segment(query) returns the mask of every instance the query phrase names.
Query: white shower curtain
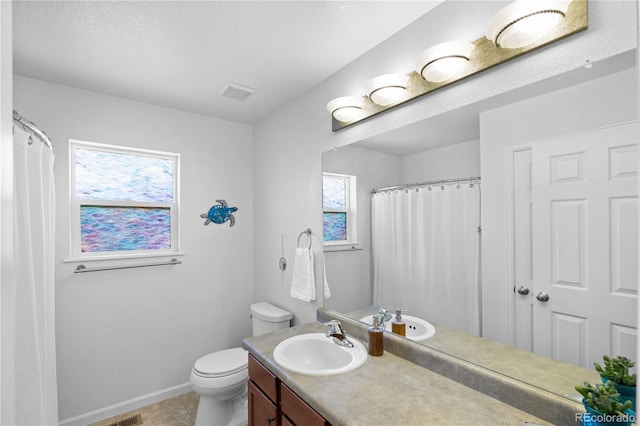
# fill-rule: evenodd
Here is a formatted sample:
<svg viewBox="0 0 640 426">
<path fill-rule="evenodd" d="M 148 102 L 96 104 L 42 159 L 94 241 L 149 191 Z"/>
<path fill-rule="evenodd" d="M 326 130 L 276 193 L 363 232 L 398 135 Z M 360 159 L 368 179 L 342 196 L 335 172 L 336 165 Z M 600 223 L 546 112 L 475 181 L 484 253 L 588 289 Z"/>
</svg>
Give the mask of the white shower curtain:
<svg viewBox="0 0 640 426">
<path fill-rule="evenodd" d="M 54 154 L 37 138 L 14 125 L 14 179 L 15 201 L 14 216 L 15 224 L 14 235 L 16 318 L 15 367 L 16 386 L 15 399 L 16 403 L 15 418 L 18 425 L 58 425 L 58 419 L 55 335 L 54 239 L 54 217 L 55 203 L 53 165 Z"/>
<path fill-rule="evenodd" d="M 479 225 L 480 197 L 479 184 L 463 183 L 425 188 L 374 193 L 372 201 L 372 227 L 374 278 L 374 305 L 406 309 L 408 315 L 419 317 L 434 323 L 476 335 L 480 335 L 480 314 L 479 253 L 480 240 Z"/>
</svg>

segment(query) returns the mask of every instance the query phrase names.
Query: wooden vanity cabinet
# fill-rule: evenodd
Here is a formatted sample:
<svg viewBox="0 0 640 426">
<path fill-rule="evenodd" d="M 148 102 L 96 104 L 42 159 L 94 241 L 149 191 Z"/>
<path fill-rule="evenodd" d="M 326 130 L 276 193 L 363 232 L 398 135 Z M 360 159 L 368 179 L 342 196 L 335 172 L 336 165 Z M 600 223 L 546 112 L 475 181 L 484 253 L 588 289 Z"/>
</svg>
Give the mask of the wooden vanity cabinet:
<svg viewBox="0 0 640 426">
<path fill-rule="evenodd" d="M 248 360 L 249 375 L 248 390 L 248 426 L 275 426 L 279 424 L 278 420 L 280 417 L 278 390 L 279 380 L 267 369 L 250 354 Z"/>
<path fill-rule="evenodd" d="M 325 426 L 330 424 L 325 419 L 303 400 L 288 387 L 284 383 L 280 383 L 280 392 L 281 422 L 282 426 Z"/>
<path fill-rule="evenodd" d="M 331 426 L 328 422 L 317 412 L 251 355 L 249 355 L 248 412 L 248 426 Z"/>
<path fill-rule="evenodd" d="M 248 425 L 265 426 L 269 425 L 273 426 L 277 425 L 276 421 L 279 417 L 278 408 L 274 403 L 267 398 L 253 382 L 249 381 L 248 386 Z"/>
</svg>

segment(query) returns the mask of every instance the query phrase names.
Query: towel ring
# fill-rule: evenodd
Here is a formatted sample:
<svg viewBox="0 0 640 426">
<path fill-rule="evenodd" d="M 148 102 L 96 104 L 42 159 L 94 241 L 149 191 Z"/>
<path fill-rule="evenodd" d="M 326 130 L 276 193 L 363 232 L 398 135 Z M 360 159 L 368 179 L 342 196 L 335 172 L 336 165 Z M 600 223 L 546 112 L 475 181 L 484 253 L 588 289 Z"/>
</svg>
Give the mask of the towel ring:
<svg viewBox="0 0 640 426">
<path fill-rule="evenodd" d="M 312 241 L 311 237 L 311 233 L 312 233 L 310 228 L 307 228 L 307 229 L 300 233 L 300 234 L 297 241 L 297 247 L 300 248 L 300 239 L 303 235 L 307 235 L 309 242 L 308 250 L 309 249 L 311 249 Z"/>
</svg>

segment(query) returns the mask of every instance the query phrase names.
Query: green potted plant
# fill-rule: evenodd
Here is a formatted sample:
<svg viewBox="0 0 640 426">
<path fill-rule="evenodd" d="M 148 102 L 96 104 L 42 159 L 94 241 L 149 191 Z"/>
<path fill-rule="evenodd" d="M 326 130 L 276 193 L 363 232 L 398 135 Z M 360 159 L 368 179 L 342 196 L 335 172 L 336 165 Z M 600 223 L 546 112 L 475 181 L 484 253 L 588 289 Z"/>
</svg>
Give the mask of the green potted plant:
<svg viewBox="0 0 640 426">
<path fill-rule="evenodd" d="M 620 395 L 611 381 L 601 384 L 591 385 L 589 382 L 585 382 L 581 385 L 574 387 L 583 397 L 583 404 L 587 412 L 582 417 L 582 424 L 589 424 L 605 426 L 620 425 L 631 425 L 635 419 L 631 401 L 623 401 L 618 400 Z"/>
<path fill-rule="evenodd" d="M 603 355 L 604 365 L 604 369 L 599 363 L 594 363 L 594 367 L 601 377 L 603 382 L 611 381 L 616 389 L 620 394 L 620 400 L 624 401 L 628 400 L 632 402 L 633 408 L 635 411 L 636 403 L 636 373 L 631 375 L 629 370 L 636 364 L 627 358 L 622 356 L 612 358 Z"/>
</svg>

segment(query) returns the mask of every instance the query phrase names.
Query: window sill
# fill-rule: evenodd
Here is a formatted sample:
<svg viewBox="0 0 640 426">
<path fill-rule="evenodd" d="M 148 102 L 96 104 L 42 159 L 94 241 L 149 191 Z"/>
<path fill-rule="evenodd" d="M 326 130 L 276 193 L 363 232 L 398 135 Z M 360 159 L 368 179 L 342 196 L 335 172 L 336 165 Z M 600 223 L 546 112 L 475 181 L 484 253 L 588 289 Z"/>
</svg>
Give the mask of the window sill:
<svg viewBox="0 0 640 426">
<path fill-rule="evenodd" d="M 96 261 L 105 261 L 112 260 L 116 261 L 127 260 L 133 260 L 149 258 L 156 258 L 163 257 L 168 258 L 180 256 L 185 256 L 185 253 L 181 252 L 164 252 L 162 253 L 157 253 L 151 254 L 147 253 L 133 254 L 109 255 L 100 256 L 70 257 L 61 260 L 62 263 L 84 263 Z"/>
</svg>

